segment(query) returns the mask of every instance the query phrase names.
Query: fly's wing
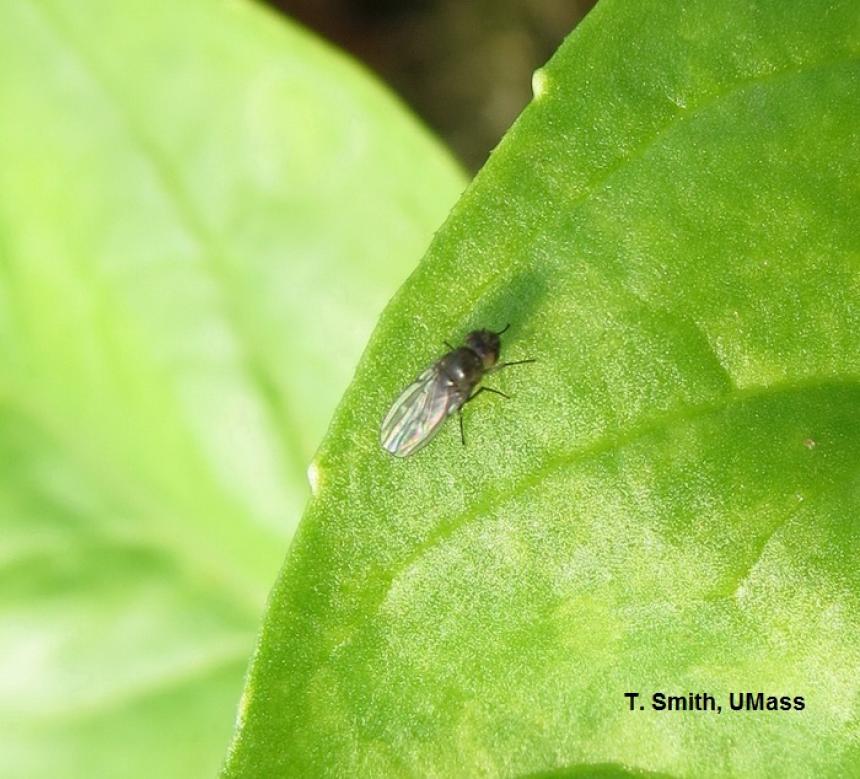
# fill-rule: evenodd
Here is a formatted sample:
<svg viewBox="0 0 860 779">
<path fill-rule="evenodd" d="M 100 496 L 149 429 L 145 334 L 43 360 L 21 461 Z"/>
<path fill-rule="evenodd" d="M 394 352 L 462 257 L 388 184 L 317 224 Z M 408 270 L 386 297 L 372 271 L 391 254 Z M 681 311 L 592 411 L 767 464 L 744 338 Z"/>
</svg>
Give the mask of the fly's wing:
<svg viewBox="0 0 860 779">
<path fill-rule="evenodd" d="M 448 379 L 435 364 L 422 373 L 412 384 L 408 386 L 395 402 L 382 422 L 380 438 L 382 447 L 396 456 L 405 457 L 413 453 L 429 442 L 441 426 L 448 414 L 455 396 Z"/>
</svg>

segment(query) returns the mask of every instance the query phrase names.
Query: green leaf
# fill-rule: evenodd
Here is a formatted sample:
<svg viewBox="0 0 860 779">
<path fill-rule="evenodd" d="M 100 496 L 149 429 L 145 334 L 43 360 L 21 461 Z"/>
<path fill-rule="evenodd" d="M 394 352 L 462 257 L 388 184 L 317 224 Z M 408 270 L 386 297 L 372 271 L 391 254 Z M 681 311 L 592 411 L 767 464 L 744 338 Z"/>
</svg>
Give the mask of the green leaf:
<svg viewBox="0 0 860 779">
<path fill-rule="evenodd" d="M 846 776 L 860 761 L 860 585 L 856 555 L 860 538 L 860 256 L 857 245 L 859 72 L 855 2 L 630 2 L 603 0 L 535 79 L 536 97 L 462 199 L 416 272 L 387 309 L 315 462 L 319 490 L 303 519 L 270 603 L 246 688 L 225 776 L 403 776 L 634 775 L 649 771 L 672 776 Z M 379 448 L 379 422 L 402 386 L 471 328 L 505 326 L 503 359 L 538 359 L 490 377 L 512 400 L 484 396 L 465 410 L 466 448 L 453 421 L 424 451 L 400 461 Z M 627 692 L 713 693 L 722 712 L 628 710 Z M 744 691 L 805 698 L 804 710 L 732 712 L 728 694 Z"/>
<path fill-rule="evenodd" d="M 181 777 L 212 775 L 221 763 L 263 603 L 308 493 L 305 470 L 380 310 L 413 266 L 463 184 L 458 168 L 390 96 L 353 65 L 309 36 L 245 2 L 72 0 L 7 0 L 0 5 L 0 528 L 0 776 Z"/>
</svg>

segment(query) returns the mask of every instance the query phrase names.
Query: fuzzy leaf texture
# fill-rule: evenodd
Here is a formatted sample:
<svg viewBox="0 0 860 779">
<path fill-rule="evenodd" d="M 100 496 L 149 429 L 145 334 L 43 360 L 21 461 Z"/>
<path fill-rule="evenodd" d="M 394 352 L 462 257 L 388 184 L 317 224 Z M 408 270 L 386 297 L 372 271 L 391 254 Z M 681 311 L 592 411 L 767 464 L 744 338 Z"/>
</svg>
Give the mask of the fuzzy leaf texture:
<svg viewBox="0 0 860 779">
<path fill-rule="evenodd" d="M 0 774 L 5 778 L 213 776 L 222 762 L 265 598 L 308 495 L 306 469 L 380 311 L 415 264 L 461 189 L 461 175 L 446 154 L 387 93 L 352 64 L 306 34 L 245 1 L 5 0 L 0 5 L 0 619 Z"/>
<path fill-rule="evenodd" d="M 241 704 L 238 728 L 223 776 L 629 776 L 655 773 L 675 777 L 846 776 L 860 766 L 860 587 L 857 552 L 860 539 L 860 256 L 858 252 L 858 16 L 856 2 L 602 0 L 535 78 L 535 97 L 458 204 L 419 267 L 385 312 L 315 462 L 317 489 L 274 589 Z M 475 327 L 502 328 L 504 359 L 536 358 L 539 362 L 497 374 L 488 383 L 514 397 L 484 396 L 465 409 L 466 448 L 453 420 L 425 450 L 400 461 L 379 448 L 379 422 L 399 391 L 454 340 Z M 625 691 L 712 692 L 723 705 L 722 713 L 629 711 Z M 738 712 L 727 710 L 730 691 L 805 697 L 804 711 Z"/>
</svg>

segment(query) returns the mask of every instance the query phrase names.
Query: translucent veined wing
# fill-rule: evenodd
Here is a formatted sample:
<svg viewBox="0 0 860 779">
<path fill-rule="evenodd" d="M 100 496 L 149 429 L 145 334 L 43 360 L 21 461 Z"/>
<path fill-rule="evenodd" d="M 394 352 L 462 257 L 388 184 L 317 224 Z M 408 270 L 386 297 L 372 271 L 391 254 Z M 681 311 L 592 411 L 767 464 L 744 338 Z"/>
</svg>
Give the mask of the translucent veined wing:
<svg viewBox="0 0 860 779">
<path fill-rule="evenodd" d="M 452 406 L 457 395 L 454 391 L 447 376 L 441 372 L 437 363 L 426 370 L 399 396 L 382 422 L 380 438 L 382 447 L 396 456 L 405 457 L 413 453 L 428 443 L 439 429 L 447 416 L 453 410 Z"/>
</svg>

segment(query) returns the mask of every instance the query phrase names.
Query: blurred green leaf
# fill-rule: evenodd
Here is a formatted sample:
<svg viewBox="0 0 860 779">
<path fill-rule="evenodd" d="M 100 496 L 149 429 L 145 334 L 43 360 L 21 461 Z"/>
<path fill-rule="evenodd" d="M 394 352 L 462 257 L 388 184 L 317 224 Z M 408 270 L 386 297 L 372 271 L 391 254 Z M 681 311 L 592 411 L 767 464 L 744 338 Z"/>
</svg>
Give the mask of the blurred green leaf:
<svg viewBox="0 0 860 779">
<path fill-rule="evenodd" d="M 380 310 L 414 265 L 463 183 L 452 161 L 387 94 L 349 62 L 303 33 L 245 2 L 116 2 L 108 0 L 7 0 L 0 8 L 0 532 L 0 776 L 152 777 L 213 775 L 222 759 L 263 603 L 309 490 L 304 472 Z"/>
<path fill-rule="evenodd" d="M 859 765 L 860 593 L 857 559 L 860 525 L 860 254 L 858 250 L 858 9 L 853 2 L 631 2 L 604 0 L 535 79 L 536 96 L 437 236 L 428 256 L 387 309 L 315 463 L 319 489 L 301 524 L 270 605 L 246 688 L 225 776 L 395 776 L 639 775 L 642 771 L 679 776 L 846 776 Z M 540 360 L 491 377 L 513 400 L 484 396 L 464 413 L 468 446 L 462 448 L 455 420 L 416 456 L 398 461 L 378 446 L 379 422 L 401 388 L 467 330 L 509 323 L 502 358 Z M 629 711 L 625 691 L 715 694 L 722 713 Z M 730 691 L 805 697 L 804 711 L 736 712 L 728 709 Z"/>
</svg>

